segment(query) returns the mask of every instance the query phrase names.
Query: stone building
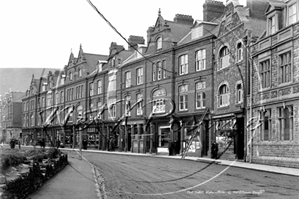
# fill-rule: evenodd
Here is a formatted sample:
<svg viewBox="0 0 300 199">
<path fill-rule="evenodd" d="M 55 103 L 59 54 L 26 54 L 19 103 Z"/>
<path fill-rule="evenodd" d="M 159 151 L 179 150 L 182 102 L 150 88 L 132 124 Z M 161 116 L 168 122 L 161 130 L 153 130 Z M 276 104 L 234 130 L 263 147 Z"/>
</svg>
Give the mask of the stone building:
<svg viewBox="0 0 300 199">
<path fill-rule="evenodd" d="M 251 45 L 252 62 L 250 75 L 251 89 L 248 106 L 248 117 L 252 119 L 252 126 L 253 130 L 249 133 L 248 138 L 254 141 L 249 143 L 249 162 L 292 167 L 299 167 L 299 122 L 298 118 L 299 102 L 299 2 L 295 0 L 283 1 L 278 1 L 270 0 L 264 12 L 268 23 L 264 26 L 265 30 L 260 36 L 255 44 Z"/>
<path fill-rule="evenodd" d="M 13 138 L 20 140 L 22 139 L 22 134 L 21 130 L 22 120 L 21 116 L 22 114 L 22 99 L 26 93 L 22 92 L 18 92 L 10 91 L 9 92 L 4 95 L 5 96 L 0 96 L 0 117 L 1 133 L 0 131 L 1 142 L 4 142 L 9 143 L 9 141 Z"/>
<path fill-rule="evenodd" d="M 246 134 L 245 132 L 246 120 L 245 116 L 246 112 L 246 105 L 245 94 L 247 86 L 247 67 L 249 54 L 247 47 L 253 38 L 260 36 L 265 29 L 265 15 L 256 14 L 264 11 L 267 5 L 267 1 L 247 1 L 247 6 L 242 6 L 236 1 L 229 1 L 226 6 L 223 15 L 219 18 L 214 20 L 220 23 L 219 32 L 216 35 L 214 50 L 215 63 L 214 64 L 214 83 L 213 87 L 214 97 L 214 108 L 212 116 L 212 120 L 214 132 L 213 136 L 219 145 L 219 153 L 225 152 L 221 158 L 228 159 L 243 159 L 246 155 Z"/>
</svg>

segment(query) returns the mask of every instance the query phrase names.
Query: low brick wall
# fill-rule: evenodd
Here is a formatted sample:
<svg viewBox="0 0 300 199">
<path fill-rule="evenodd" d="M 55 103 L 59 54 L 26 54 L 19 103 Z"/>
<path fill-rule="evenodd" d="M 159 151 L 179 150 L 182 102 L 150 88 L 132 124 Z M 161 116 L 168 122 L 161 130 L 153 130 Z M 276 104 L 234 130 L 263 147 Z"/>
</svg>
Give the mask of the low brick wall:
<svg viewBox="0 0 300 199">
<path fill-rule="evenodd" d="M 40 163 L 39 162 L 35 162 L 29 165 L 29 170 L 26 172 L 19 173 L 19 177 L 17 179 L 10 181 L 6 181 L 5 176 L 0 176 L 0 182 L 3 184 L 0 184 L 0 199 L 19 199 L 26 198 L 30 194 L 34 192 L 41 186 L 49 179 L 64 168 L 68 163 L 68 158 L 67 154 L 63 154 L 58 158 L 48 161 Z"/>
</svg>

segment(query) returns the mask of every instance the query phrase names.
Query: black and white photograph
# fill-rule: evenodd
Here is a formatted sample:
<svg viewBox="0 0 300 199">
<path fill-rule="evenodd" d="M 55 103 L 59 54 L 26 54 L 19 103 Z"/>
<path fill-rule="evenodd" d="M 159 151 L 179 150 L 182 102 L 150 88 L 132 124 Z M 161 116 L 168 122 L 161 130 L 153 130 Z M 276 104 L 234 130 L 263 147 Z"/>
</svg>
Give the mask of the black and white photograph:
<svg viewBox="0 0 300 199">
<path fill-rule="evenodd" d="M 0 44 L 0 199 L 240 199 L 295 199 L 299 198 L 299 0 L 205 0 L 169 1 L 121 0 L 111 1 L 89 0 L 0 1 Z"/>
</svg>

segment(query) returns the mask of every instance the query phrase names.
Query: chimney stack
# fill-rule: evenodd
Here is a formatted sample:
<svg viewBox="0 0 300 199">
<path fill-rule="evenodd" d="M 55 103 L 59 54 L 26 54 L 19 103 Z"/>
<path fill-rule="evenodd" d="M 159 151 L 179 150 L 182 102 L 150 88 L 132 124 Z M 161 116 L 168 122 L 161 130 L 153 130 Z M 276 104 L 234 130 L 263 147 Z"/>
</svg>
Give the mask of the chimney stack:
<svg viewBox="0 0 300 199">
<path fill-rule="evenodd" d="M 130 44 L 129 46 L 128 44 L 128 50 L 132 50 L 137 49 L 138 44 L 145 44 L 145 39 L 141 36 L 136 36 L 130 35 L 128 41 Z"/>
<path fill-rule="evenodd" d="M 207 21 L 207 22 L 211 21 L 216 18 L 218 18 L 222 16 L 224 12 L 225 6 L 221 1 L 210 0 L 206 0 L 204 4 L 203 5 L 203 21 Z"/>
<path fill-rule="evenodd" d="M 193 16 L 188 15 L 178 14 L 176 14 L 174 18 L 174 22 L 187 25 L 191 25 L 192 27 L 194 20 L 192 17 Z"/>
</svg>

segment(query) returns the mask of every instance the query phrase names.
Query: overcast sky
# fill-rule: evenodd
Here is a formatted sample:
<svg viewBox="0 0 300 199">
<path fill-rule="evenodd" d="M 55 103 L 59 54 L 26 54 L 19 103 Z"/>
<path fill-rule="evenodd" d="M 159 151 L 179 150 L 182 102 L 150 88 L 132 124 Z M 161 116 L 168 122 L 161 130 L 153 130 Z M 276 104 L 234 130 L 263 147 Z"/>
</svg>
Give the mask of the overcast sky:
<svg viewBox="0 0 300 199">
<path fill-rule="evenodd" d="M 84 52 L 98 54 L 108 55 L 110 43 L 114 41 L 122 45 L 127 49 L 127 45 L 92 8 L 85 0 L 14 0 L 8 1 L 0 0 L 0 22 L 1 26 L 0 37 L 0 55 L 1 57 L 0 68 L 44 68 L 62 68 L 67 64 L 71 49 L 77 58 L 80 43 L 82 45 Z M 127 40 L 130 35 L 142 36 L 146 39 L 146 32 L 149 26 L 153 26 L 157 18 L 159 8 L 164 19 L 172 20 L 177 13 L 182 14 L 191 15 L 195 19 L 202 20 L 202 6 L 205 0 L 153 0 L 149 1 L 137 0 L 105 0 L 91 0 L 99 10 L 118 30 Z M 246 0 L 240 0 L 241 4 Z"/>
</svg>

